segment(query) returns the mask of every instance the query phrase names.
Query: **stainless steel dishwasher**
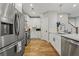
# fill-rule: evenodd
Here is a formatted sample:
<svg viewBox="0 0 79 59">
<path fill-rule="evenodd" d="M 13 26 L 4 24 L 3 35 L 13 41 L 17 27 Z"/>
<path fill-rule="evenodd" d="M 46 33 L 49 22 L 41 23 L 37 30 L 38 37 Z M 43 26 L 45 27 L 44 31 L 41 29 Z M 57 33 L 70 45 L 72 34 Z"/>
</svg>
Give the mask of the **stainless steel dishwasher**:
<svg viewBox="0 0 79 59">
<path fill-rule="evenodd" d="M 61 42 L 61 55 L 64 56 L 79 56 L 79 41 L 78 41 L 64 37 L 62 37 Z"/>
</svg>

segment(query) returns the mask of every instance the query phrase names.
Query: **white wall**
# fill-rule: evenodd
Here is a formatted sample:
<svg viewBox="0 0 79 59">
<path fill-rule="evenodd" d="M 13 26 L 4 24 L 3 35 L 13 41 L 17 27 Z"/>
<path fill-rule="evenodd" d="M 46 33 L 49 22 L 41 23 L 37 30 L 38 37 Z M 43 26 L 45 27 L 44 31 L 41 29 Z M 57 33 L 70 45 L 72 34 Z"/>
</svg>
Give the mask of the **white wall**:
<svg viewBox="0 0 79 59">
<path fill-rule="evenodd" d="M 49 12 L 48 15 L 48 24 L 49 32 L 53 33 L 57 33 L 57 26 L 56 25 L 58 17 L 57 19 L 57 13 L 55 12 Z"/>
</svg>

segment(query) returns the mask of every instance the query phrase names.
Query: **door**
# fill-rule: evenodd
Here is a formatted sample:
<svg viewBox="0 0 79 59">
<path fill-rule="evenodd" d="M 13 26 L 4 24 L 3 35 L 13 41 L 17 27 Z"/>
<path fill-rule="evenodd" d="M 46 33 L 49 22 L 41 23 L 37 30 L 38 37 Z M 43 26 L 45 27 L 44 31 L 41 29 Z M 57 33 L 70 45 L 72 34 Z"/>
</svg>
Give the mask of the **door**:
<svg viewBox="0 0 79 59">
<path fill-rule="evenodd" d="M 48 41 L 48 18 L 46 16 L 42 16 L 41 21 L 41 39 L 43 39 Z"/>
</svg>

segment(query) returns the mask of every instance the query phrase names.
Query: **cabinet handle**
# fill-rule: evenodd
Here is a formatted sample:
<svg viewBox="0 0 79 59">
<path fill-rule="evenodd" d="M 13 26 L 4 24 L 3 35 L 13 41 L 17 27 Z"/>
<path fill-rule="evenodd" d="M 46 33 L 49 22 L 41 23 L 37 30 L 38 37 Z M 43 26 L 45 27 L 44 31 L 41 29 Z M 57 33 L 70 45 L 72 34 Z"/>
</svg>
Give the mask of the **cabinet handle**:
<svg viewBox="0 0 79 59">
<path fill-rule="evenodd" d="M 17 52 L 17 45 L 15 45 L 14 50 L 16 54 Z"/>
<path fill-rule="evenodd" d="M 55 38 L 53 38 L 54 43 L 55 42 Z"/>
</svg>

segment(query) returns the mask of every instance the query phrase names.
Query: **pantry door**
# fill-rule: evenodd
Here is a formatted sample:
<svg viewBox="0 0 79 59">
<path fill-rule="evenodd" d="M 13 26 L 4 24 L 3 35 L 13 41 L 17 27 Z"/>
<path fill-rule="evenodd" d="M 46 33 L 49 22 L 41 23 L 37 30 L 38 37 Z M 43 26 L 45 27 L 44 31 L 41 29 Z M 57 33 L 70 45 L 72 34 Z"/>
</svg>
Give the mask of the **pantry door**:
<svg viewBox="0 0 79 59">
<path fill-rule="evenodd" d="M 48 18 L 46 16 L 42 16 L 41 21 L 41 39 L 49 41 L 48 40 Z"/>
</svg>

